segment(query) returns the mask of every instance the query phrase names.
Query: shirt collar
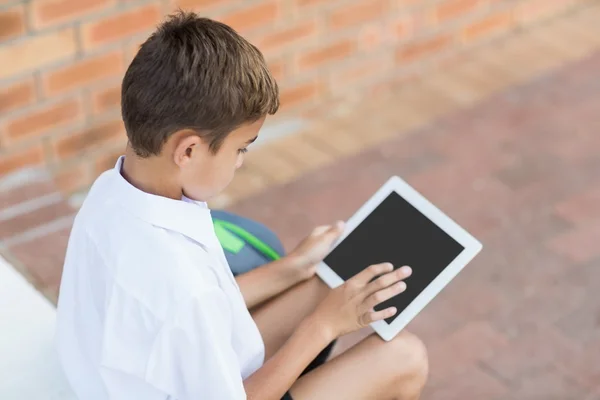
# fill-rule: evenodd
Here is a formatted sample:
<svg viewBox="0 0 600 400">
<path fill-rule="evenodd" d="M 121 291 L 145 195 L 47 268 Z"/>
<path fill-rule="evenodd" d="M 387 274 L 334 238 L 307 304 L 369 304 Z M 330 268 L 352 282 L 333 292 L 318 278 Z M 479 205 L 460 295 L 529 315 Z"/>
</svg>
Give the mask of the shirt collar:
<svg viewBox="0 0 600 400">
<path fill-rule="evenodd" d="M 124 156 L 120 156 L 114 169 L 116 191 L 115 195 L 116 199 L 128 212 L 153 225 L 177 232 L 205 246 L 214 247 L 218 245 L 209 208 L 206 203 L 194 201 L 184 196 L 180 201 L 144 192 L 130 184 L 121 174 Z"/>
</svg>

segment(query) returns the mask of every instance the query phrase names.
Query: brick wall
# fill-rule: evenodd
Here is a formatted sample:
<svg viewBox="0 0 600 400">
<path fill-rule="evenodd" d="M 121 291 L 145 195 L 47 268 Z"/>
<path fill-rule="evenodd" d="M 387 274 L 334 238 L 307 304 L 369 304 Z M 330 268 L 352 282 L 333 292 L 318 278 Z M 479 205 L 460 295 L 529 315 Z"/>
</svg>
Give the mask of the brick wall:
<svg viewBox="0 0 600 400">
<path fill-rule="evenodd" d="M 229 23 L 262 49 L 282 87 L 283 114 L 299 113 L 352 91 L 366 93 L 413 71 L 430 67 L 443 56 L 538 20 L 560 13 L 583 0 L 186 0 L 175 1 L 162 0 L 0 0 L 0 176 L 34 165 L 48 166 L 62 190 L 72 192 L 84 188 L 103 170 L 111 166 L 124 144 L 124 134 L 119 112 L 119 89 L 121 77 L 137 46 L 165 13 L 179 6 Z"/>
</svg>

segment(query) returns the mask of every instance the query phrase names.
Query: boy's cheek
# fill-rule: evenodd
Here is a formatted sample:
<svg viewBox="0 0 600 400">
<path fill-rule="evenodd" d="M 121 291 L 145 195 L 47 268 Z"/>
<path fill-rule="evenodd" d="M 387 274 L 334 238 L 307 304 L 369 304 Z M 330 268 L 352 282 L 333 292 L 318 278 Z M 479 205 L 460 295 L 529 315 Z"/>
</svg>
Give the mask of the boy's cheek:
<svg viewBox="0 0 600 400">
<path fill-rule="evenodd" d="M 243 154 L 239 154 L 237 159 L 236 161 L 235 168 L 238 169 L 243 165 L 244 160 L 244 156 Z"/>
</svg>

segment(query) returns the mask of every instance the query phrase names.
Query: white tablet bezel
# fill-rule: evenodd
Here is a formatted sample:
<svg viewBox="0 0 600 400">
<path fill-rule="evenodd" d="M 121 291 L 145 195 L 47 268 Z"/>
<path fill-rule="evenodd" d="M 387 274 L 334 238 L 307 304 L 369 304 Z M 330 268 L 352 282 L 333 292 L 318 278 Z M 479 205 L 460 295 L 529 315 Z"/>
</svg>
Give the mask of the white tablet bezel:
<svg viewBox="0 0 600 400">
<path fill-rule="evenodd" d="M 383 321 L 378 321 L 370 325 L 386 341 L 391 340 L 482 250 L 482 244 L 470 234 L 425 198 L 401 178 L 393 176 L 347 221 L 344 233 L 333 246 L 332 251 L 384 200 L 393 192 L 398 194 L 465 248 L 394 320 L 391 325 Z M 323 262 L 318 265 L 317 272 L 318 276 L 329 286 L 333 288 L 337 287 L 344 283 L 342 278 Z"/>
</svg>

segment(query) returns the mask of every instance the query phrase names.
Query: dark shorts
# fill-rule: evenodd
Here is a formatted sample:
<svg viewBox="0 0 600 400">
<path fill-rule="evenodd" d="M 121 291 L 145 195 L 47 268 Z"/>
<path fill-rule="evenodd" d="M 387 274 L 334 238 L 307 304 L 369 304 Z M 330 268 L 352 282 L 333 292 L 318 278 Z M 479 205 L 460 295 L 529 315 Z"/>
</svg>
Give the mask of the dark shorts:
<svg viewBox="0 0 600 400">
<path fill-rule="evenodd" d="M 335 341 L 329 345 L 320 353 L 317 356 L 302 373 L 301 376 L 306 374 L 310 372 L 320 366 L 324 364 L 327 360 L 333 348 Z M 281 400 L 293 400 L 292 395 L 287 391 Z"/>
</svg>

